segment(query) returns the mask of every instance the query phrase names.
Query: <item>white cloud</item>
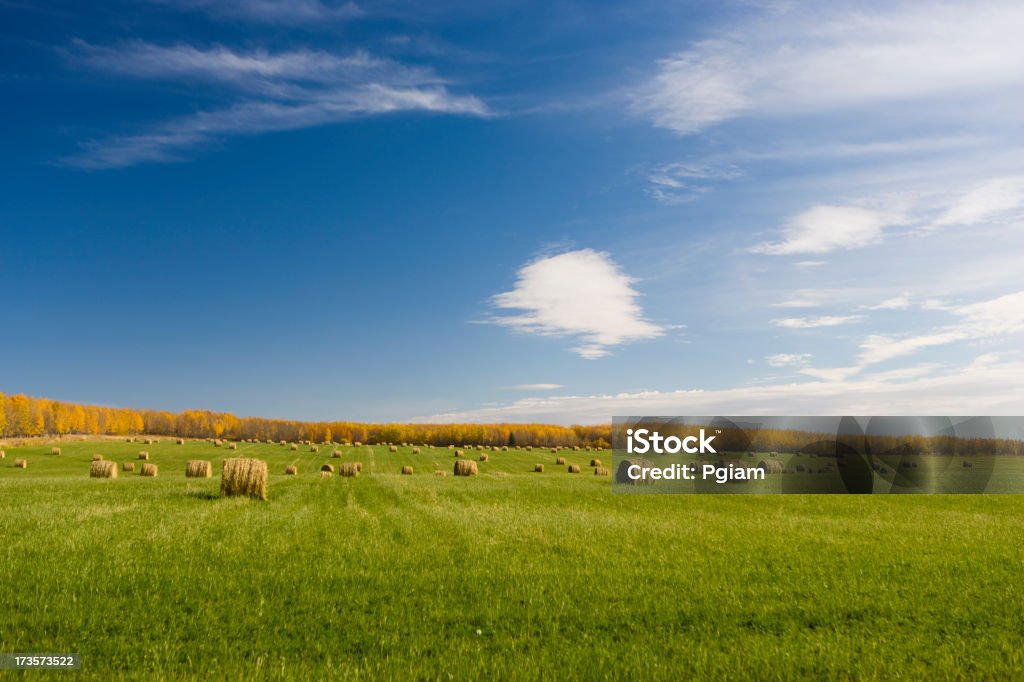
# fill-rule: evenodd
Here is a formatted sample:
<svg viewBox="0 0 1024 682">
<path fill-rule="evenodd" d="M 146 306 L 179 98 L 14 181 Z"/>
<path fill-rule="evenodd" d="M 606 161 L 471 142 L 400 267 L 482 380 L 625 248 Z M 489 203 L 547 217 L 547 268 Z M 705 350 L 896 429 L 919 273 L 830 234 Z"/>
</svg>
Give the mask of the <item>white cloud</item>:
<svg viewBox="0 0 1024 682">
<path fill-rule="evenodd" d="M 904 310 L 909 308 L 912 302 L 910 296 L 906 293 L 886 299 L 874 305 L 861 306 L 868 310 Z"/>
<path fill-rule="evenodd" d="M 279 24 L 317 24 L 326 22 L 347 20 L 364 15 L 364 11 L 354 2 L 325 2 L 321 0 L 152 0 L 155 2 L 185 10 L 201 11 L 219 19 L 238 19 L 255 22 Z"/>
<path fill-rule="evenodd" d="M 735 179 L 742 174 L 734 166 L 715 166 L 704 164 L 669 163 L 658 166 L 648 174 L 649 185 L 647 194 L 664 204 L 675 205 L 692 200 L 709 190 L 709 182 Z"/>
<path fill-rule="evenodd" d="M 955 4 L 941 2 L 903 3 L 884 9 L 859 10 L 807 4 L 792 12 L 764 16 L 700 42 L 660 62 L 657 73 L 638 91 L 633 106 L 657 125 L 682 134 L 692 134 L 725 120 L 747 116 L 801 115 L 894 103 L 948 101 L 963 107 L 964 96 L 1019 94 L 1024 78 L 1024 41 L 1020 41 L 1020 28 L 1024 23 L 1024 5 L 1014 0 L 993 0 Z"/>
<path fill-rule="evenodd" d="M 861 371 L 860 367 L 854 366 L 850 367 L 826 368 L 816 368 L 808 367 L 798 370 L 799 373 L 818 379 L 826 381 L 842 381 L 857 374 Z"/>
<path fill-rule="evenodd" d="M 805 353 L 780 353 L 764 357 L 768 365 L 774 367 L 782 367 L 794 365 L 801 365 L 811 358 L 811 354 Z"/>
<path fill-rule="evenodd" d="M 864 320 L 863 315 L 848 315 L 844 316 L 830 316 L 787 318 L 773 320 L 773 324 L 779 327 L 794 329 L 806 329 L 828 327 L 857 323 Z"/>
<path fill-rule="evenodd" d="M 571 349 L 585 359 L 596 359 L 609 354 L 611 347 L 661 336 L 666 328 L 647 321 L 636 299 L 640 295 L 633 288 L 633 279 L 623 273 L 607 253 L 584 249 L 541 258 L 521 267 L 514 290 L 493 296 L 493 307 L 503 310 L 520 310 L 525 312 L 491 317 L 492 322 L 521 332 L 548 336 L 578 338 L 581 344 Z"/>
<path fill-rule="evenodd" d="M 442 80 L 428 69 L 408 67 L 361 52 L 340 56 L 320 51 L 299 50 L 277 53 L 263 51 L 237 52 L 222 46 L 200 49 L 186 45 L 162 46 L 137 41 L 117 48 L 97 47 L 81 42 L 75 43 L 71 58 L 81 65 L 116 75 L 147 79 L 170 79 L 192 83 L 207 81 L 223 86 L 218 93 L 229 98 L 227 105 L 155 124 L 137 133 L 83 141 L 80 152 L 62 159 L 63 164 L 86 168 L 118 168 L 151 161 L 183 160 L 189 150 L 234 135 L 247 135 L 324 125 L 358 117 L 406 111 L 415 111 L 475 116 L 488 116 L 488 109 L 477 97 L 451 94 Z"/>
<path fill-rule="evenodd" d="M 1007 177 L 991 179 L 960 195 L 936 222 L 937 226 L 954 225 L 974 225 L 992 219 L 1012 209 L 1020 208 L 1024 203 L 1024 177 Z"/>
<path fill-rule="evenodd" d="M 708 390 L 642 391 L 600 395 L 537 397 L 526 398 L 509 404 L 426 416 L 415 420 L 425 422 L 505 422 L 607 423 L 616 415 L 826 415 L 856 414 L 955 415 L 961 414 L 1020 415 L 1024 409 L 1024 362 L 995 362 L 988 356 L 984 361 L 940 371 L 933 366 L 924 366 L 896 377 L 889 373 L 865 374 L 853 380 L 836 378 Z"/>
<path fill-rule="evenodd" d="M 506 387 L 511 390 L 524 391 L 545 391 L 556 390 L 565 387 L 561 384 L 553 383 L 535 383 L 531 384 L 518 384 Z"/>
<path fill-rule="evenodd" d="M 884 212 L 851 206 L 816 205 L 792 218 L 783 231 L 782 241 L 761 244 L 751 249 L 755 252 L 773 255 L 812 254 L 826 253 L 834 250 L 859 248 L 878 243 L 883 239 L 883 230 L 887 227 L 901 224 L 904 220 L 899 216 Z"/>
</svg>

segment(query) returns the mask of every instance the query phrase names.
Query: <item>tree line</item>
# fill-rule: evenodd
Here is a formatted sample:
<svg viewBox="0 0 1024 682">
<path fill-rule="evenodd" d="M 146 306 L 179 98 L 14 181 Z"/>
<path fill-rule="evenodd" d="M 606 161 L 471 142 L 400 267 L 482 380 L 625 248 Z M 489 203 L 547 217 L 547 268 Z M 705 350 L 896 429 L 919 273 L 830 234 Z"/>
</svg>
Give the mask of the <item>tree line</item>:
<svg viewBox="0 0 1024 682">
<path fill-rule="evenodd" d="M 195 438 L 247 439 L 326 442 L 397 443 L 403 442 L 434 445 L 583 446 L 610 448 L 611 425 L 567 426 L 545 424 L 373 424 L 343 421 L 310 422 L 254 417 L 238 417 L 230 413 L 194 410 L 175 413 L 164 411 L 101 407 L 33 397 L 21 394 L 9 396 L 0 393 L 0 436 L 13 437 L 82 435 L 128 436 L 142 434 Z"/>
</svg>

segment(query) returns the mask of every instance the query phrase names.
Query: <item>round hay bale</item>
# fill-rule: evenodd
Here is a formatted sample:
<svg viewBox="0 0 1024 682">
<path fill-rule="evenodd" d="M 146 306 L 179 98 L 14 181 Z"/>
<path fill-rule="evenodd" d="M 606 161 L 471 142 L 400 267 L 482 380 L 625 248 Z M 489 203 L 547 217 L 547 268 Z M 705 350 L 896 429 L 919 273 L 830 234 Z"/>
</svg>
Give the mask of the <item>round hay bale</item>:
<svg viewBox="0 0 1024 682">
<path fill-rule="evenodd" d="M 334 473 L 334 467 L 329 464 L 325 464 L 321 466 L 320 471 L 323 472 L 327 472 Z"/>
<path fill-rule="evenodd" d="M 346 477 L 358 477 L 362 471 L 361 463 L 355 462 L 345 462 L 339 465 L 339 475 Z"/>
<path fill-rule="evenodd" d="M 158 473 L 158 468 L 156 464 L 150 463 L 143 463 L 140 469 L 140 475 L 146 477 L 157 477 Z"/>
<path fill-rule="evenodd" d="M 92 455 L 92 462 L 96 462 L 104 460 L 103 459 L 103 455 L 98 453 Z"/>
<path fill-rule="evenodd" d="M 590 460 L 590 466 L 593 467 L 601 467 L 602 463 L 600 459 L 595 458 Z"/>
<path fill-rule="evenodd" d="M 412 453 L 413 455 L 417 455 L 421 454 L 421 449 L 418 447 L 414 448 L 413 447 Z"/>
<path fill-rule="evenodd" d="M 122 471 L 127 472 L 134 472 L 135 468 L 135 464 L 132 462 L 124 462 L 122 465 Z"/>
<path fill-rule="evenodd" d="M 141 460 L 148 460 L 149 458 L 149 452 L 147 451 L 140 451 L 138 455 L 138 459 Z"/>
<path fill-rule="evenodd" d="M 572 474 L 579 473 L 580 473 L 581 470 L 579 465 L 575 464 L 570 464 L 567 468 L 568 473 Z"/>
<path fill-rule="evenodd" d="M 446 477 L 448 472 L 440 470 L 435 470 L 434 474 L 435 476 Z"/>
<path fill-rule="evenodd" d="M 649 485 L 654 483 L 654 480 L 648 477 L 643 477 L 638 479 L 634 479 L 629 476 L 629 471 L 632 466 L 638 466 L 642 469 L 647 468 L 653 468 L 654 464 L 649 460 L 641 458 L 634 458 L 621 460 L 616 470 L 615 479 L 615 483 L 630 485 Z"/>
<path fill-rule="evenodd" d="M 51 454 L 54 455 L 61 455 L 61 448 L 57 447 L 53 447 L 52 449 L 51 447 Z"/>
<path fill-rule="evenodd" d="M 117 478 L 118 474 L 116 463 L 112 461 L 106 461 L 102 460 L 95 460 L 91 463 L 90 474 L 90 478 L 109 478 L 107 479 Z"/>
<path fill-rule="evenodd" d="M 389 452 L 392 453 L 396 453 L 398 452 L 398 448 L 399 447 L 393 445 L 389 446 Z"/>
<path fill-rule="evenodd" d="M 319 447 L 315 445 L 311 446 L 309 450 L 311 453 L 318 453 L 319 451 Z"/>
<path fill-rule="evenodd" d="M 356 462 L 352 463 L 354 464 L 356 471 L 361 472 L 363 467 L 361 462 Z"/>
<path fill-rule="evenodd" d="M 332 458 L 338 458 L 342 457 L 342 452 L 339 450 L 335 449 L 332 453 Z"/>
<path fill-rule="evenodd" d="M 210 461 L 198 460 L 187 461 L 185 475 L 188 478 L 208 478 L 212 477 L 212 464 Z"/>
<path fill-rule="evenodd" d="M 185 441 L 184 440 L 180 438 L 176 440 L 176 444 L 179 445 L 184 445 Z"/>
<path fill-rule="evenodd" d="M 232 442 L 232 443 L 229 444 L 228 447 L 230 450 L 237 450 L 237 443 Z"/>
<path fill-rule="evenodd" d="M 535 463 L 533 471 L 539 473 L 543 473 L 544 471 L 544 464 L 540 463 Z"/>
<path fill-rule="evenodd" d="M 127 437 L 129 438 L 126 438 L 126 442 L 131 443 L 132 441 L 133 443 L 135 439 L 131 437 Z"/>
<path fill-rule="evenodd" d="M 479 457 L 479 461 L 484 462 L 489 461 L 489 455 L 486 453 L 482 453 Z"/>
<path fill-rule="evenodd" d="M 557 457 L 556 460 L 556 465 L 566 465 L 566 458 L 564 457 Z"/>
<path fill-rule="evenodd" d="M 1 450 L 0 451 L 0 459 L 4 459 L 6 456 L 6 455 L 5 451 Z"/>
<path fill-rule="evenodd" d="M 595 476 L 609 476 L 611 471 L 607 468 L 598 466 L 600 467 L 595 467 L 594 472 Z"/>
<path fill-rule="evenodd" d="M 962 462 L 962 467 L 965 468 L 969 468 L 973 467 L 973 463 L 966 460 Z"/>
<path fill-rule="evenodd" d="M 14 463 L 14 468 L 27 469 L 27 461 L 24 459 L 16 459 Z"/>
<path fill-rule="evenodd" d="M 358 447 L 362 446 L 362 443 L 358 441 L 353 442 L 353 446 Z"/>
<path fill-rule="evenodd" d="M 289 447 L 291 451 L 297 451 L 298 449 L 298 445 L 293 443 Z"/>
<path fill-rule="evenodd" d="M 582 449 L 578 446 L 574 446 L 573 449 L 573 451 L 577 451 L 577 452 L 581 450 Z"/>
<path fill-rule="evenodd" d="M 532 450 L 532 446 L 529 446 L 529 445 L 525 447 L 525 449 L 527 452 L 531 452 Z"/>
<path fill-rule="evenodd" d="M 503 446 L 501 449 L 501 451 L 507 452 L 509 450 L 508 446 Z"/>
<path fill-rule="evenodd" d="M 223 443 L 222 442 L 220 439 L 216 439 L 213 441 L 213 445 L 216 447 L 221 447 Z"/>
<path fill-rule="evenodd" d="M 461 459 L 456 461 L 455 460 L 453 474 L 456 476 L 474 476 L 478 474 L 477 463 L 471 460 Z"/>
<path fill-rule="evenodd" d="M 558 448 L 557 447 L 553 447 L 549 449 L 551 453 L 556 453 L 558 452 Z"/>
<path fill-rule="evenodd" d="M 459 458 L 464 456 L 464 451 L 460 450 L 456 450 L 454 453 L 454 457 Z"/>
<path fill-rule="evenodd" d="M 776 460 L 772 461 L 761 460 L 757 465 L 756 468 L 764 470 L 765 474 L 779 474 L 783 473 L 783 467 L 782 463 Z"/>
<path fill-rule="evenodd" d="M 332 478 L 333 476 L 333 472 L 331 471 L 327 471 L 321 470 L 318 475 L 322 478 Z"/>
<path fill-rule="evenodd" d="M 298 471 L 296 465 L 288 465 L 285 469 L 285 475 L 297 475 Z"/>
<path fill-rule="evenodd" d="M 403 466 L 401 471 L 402 475 L 412 475 L 414 471 L 412 466 L 408 465 L 404 466 Z"/>
<path fill-rule="evenodd" d="M 267 500 L 267 462 L 260 460 L 245 458 L 231 458 L 224 460 L 220 492 L 221 496 L 245 496 L 262 500 Z"/>
<path fill-rule="evenodd" d="M 150 445 L 154 443 L 153 439 L 149 438 L 148 438 L 144 440 L 144 444 Z"/>
</svg>

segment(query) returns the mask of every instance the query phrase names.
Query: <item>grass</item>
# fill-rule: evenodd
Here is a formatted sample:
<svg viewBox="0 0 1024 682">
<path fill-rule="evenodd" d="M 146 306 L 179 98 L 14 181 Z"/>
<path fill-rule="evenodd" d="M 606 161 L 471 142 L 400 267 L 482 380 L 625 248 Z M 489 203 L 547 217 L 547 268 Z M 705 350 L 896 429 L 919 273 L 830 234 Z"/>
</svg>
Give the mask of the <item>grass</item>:
<svg viewBox="0 0 1024 682">
<path fill-rule="evenodd" d="M 584 471 L 571 476 L 546 452 L 493 452 L 476 477 L 435 477 L 434 469 L 452 470 L 452 452 L 345 448 L 342 461 L 363 461 L 361 477 L 321 479 L 317 473 L 333 448 L 314 453 L 273 445 L 242 445 L 229 456 L 256 456 L 270 463 L 269 502 L 218 498 L 220 463 L 229 453 L 208 443 L 163 441 L 146 447 L 161 473 L 155 480 L 124 472 L 114 481 L 87 477 L 93 451 L 119 463 L 136 458 L 139 443 L 64 443 L 62 456 L 49 455 L 49 446 L 11 448 L 0 466 L 1 652 L 81 652 L 84 678 L 261 679 L 383 678 L 649 678 L 1004 679 L 1024 676 L 1024 578 L 1024 496 L 904 496 L 612 495 L 610 477 L 593 477 L 587 452 L 558 452 Z M 214 461 L 213 479 L 185 479 L 185 463 L 192 458 Z M 29 459 L 27 471 L 12 468 L 16 456 Z M 542 476 L 532 472 L 536 461 L 552 464 Z M 287 464 L 297 465 L 299 476 L 283 476 Z M 401 476 L 405 464 L 415 466 L 415 475 Z"/>
</svg>

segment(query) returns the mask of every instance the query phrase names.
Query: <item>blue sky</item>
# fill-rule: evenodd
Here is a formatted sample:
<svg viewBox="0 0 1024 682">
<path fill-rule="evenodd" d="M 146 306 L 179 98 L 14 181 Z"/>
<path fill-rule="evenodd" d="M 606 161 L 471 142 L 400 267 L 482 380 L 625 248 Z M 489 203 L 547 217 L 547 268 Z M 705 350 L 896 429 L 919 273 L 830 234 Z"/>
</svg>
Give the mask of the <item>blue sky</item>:
<svg viewBox="0 0 1024 682">
<path fill-rule="evenodd" d="M 5 285 L 0 390 L 83 402 L 176 410 L 192 407 L 303 419 L 606 422 L 615 414 L 1017 414 L 1024 408 L 1024 156 L 1024 7 L 1009 1 L 958 3 L 525 3 L 146 0 L 92 4 L 0 0 L 0 267 Z"/>
</svg>

